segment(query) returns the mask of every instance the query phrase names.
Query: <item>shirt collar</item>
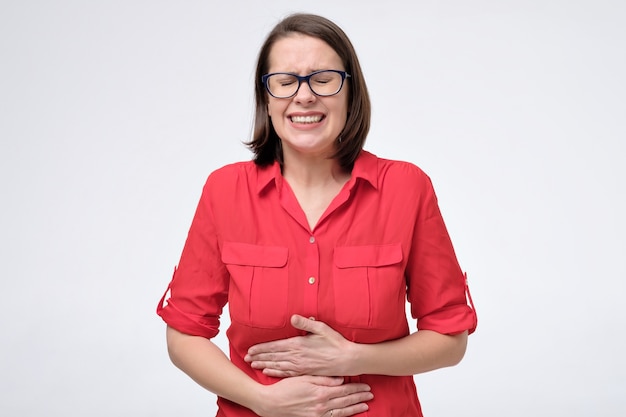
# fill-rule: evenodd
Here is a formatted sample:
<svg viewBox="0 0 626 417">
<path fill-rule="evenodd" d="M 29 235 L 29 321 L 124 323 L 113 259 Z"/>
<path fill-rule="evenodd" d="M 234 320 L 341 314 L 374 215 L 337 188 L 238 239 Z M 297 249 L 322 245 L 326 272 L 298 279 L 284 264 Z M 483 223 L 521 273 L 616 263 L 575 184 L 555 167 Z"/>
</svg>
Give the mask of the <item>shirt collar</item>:
<svg viewBox="0 0 626 417">
<path fill-rule="evenodd" d="M 373 188 L 378 189 L 378 158 L 373 154 L 367 151 L 362 150 L 356 160 L 352 172 L 351 182 L 356 182 L 356 180 L 360 178 L 370 183 Z"/>
<path fill-rule="evenodd" d="M 368 182 L 373 188 L 378 189 L 378 158 L 373 154 L 367 151 L 362 150 L 356 160 L 353 169 L 349 187 L 352 188 L 358 179 L 360 178 Z M 257 193 L 261 193 L 273 180 L 279 187 L 282 180 L 282 175 L 280 165 L 276 160 L 272 165 L 261 167 L 257 167 Z"/>
<path fill-rule="evenodd" d="M 277 185 L 281 181 L 282 177 L 280 165 L 276 160 L 272 165 L 266 166 L 257 166 L 257 193 L 259 194 L 272 182 L 276 182 Z"/>
</svg>

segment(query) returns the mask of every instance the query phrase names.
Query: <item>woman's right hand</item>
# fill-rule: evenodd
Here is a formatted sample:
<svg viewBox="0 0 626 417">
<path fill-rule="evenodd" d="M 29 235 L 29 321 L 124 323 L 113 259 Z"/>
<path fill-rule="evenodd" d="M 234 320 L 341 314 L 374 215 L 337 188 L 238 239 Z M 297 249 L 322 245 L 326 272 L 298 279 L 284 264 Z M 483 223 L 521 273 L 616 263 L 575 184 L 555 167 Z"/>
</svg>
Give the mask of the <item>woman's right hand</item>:
<svg viewBox="0 0 626 417">
<path fill-rule="evenodd" d="M 351 383 L 343 384 L 343 377 L 307 376 L 299 376 L 283 379 L 274 384 L 263 386 L 259 400 L 259 404 L 253 411 L 263 417 L 346 417 L 365 412 L 368 408 L 366 402 L 374 398 L 367 384 L 359 383 Z"/>
</svg>

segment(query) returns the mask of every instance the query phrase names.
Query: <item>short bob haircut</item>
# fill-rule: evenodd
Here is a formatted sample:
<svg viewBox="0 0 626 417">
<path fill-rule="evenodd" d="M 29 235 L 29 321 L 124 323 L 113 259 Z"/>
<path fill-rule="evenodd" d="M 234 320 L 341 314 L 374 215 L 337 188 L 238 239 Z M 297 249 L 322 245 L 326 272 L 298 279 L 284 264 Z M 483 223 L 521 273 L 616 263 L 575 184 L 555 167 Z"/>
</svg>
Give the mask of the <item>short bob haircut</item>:
<svg viewBox="0 0 626 417">
<path fill-rule="evenodd" d="M 268 72 L 270 51 L 275 42 L 296 33 L 317 38 L 327 43 L 341 58 L 346 72 L 352 76 L 346 80 L 348 91 L 348 113 L 346 123 L 336 144 L 337 150 L 332 157 L 337 159 L 344 170 L 349 172 L 363 147 L 370 127 L 371 107 L 367 86 L 353 45 L 342 29 L 330 20 L 317 15 L 297 13 L 289 16 L 280 21 L 269 34 L 259 52 L 255 77 L 255 101 L 256 105 L 253 138 L 246 144 L 254 153 L 254 162 L 260 166 L 270 165 L 277 161 L 282 165 L 283 158 L 281 141 L 274 129 L 268 113 L 268 94 L 261 80 L 262 76 Z"/>
</svg>

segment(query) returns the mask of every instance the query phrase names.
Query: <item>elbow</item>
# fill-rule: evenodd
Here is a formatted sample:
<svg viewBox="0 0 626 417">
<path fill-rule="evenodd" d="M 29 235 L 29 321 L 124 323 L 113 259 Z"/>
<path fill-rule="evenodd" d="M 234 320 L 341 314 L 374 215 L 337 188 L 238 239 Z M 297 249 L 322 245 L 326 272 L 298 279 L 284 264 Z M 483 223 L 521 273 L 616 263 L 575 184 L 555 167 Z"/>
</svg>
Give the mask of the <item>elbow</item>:
<svg viewBox="0 0 626 417">
<path fill-rule="evenodd" d="M 166 337 L 167 349 L 169 357 L 171 361 L 176 367 L 181 368 L 180 358 L 181 360 L 181 345 L 185 336 L 183 333 L 181 333 L 169 326 L 167 326 L 166 331 Z"/>
<path fill-rule="evenodd" d="M 456 366 L 461 362 L 465 355 L 467 349 L 468 337 L 468 331 L 461 332 L 463 333 L 450 336 L 452 339 L 452 345 L 450 350 L 449 361 L 448 366 Z"/>
</svg>

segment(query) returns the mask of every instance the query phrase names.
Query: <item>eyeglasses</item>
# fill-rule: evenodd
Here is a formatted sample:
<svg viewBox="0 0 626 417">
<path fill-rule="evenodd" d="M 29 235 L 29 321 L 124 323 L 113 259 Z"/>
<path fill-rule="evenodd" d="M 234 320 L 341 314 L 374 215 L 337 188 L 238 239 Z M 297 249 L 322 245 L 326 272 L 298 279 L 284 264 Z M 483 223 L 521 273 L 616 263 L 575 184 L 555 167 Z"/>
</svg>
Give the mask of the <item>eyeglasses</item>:
<svg viewBox="0 0 626 417">
<path fill-rule="evenodd" d="M 341 92 L 345 79 L 351 76 L 346 71 L 333 70 L 319 70 L 305 76 L 301 76 L 291 73 L 272 73 L 263 75 L 261 80 L 269 94 L 276 98 L 289 98 L 296 95 L 300 87 L 302 82 L 307 82 L 312 92 L 319 96 L 332 96 Z"/>
</svg>

